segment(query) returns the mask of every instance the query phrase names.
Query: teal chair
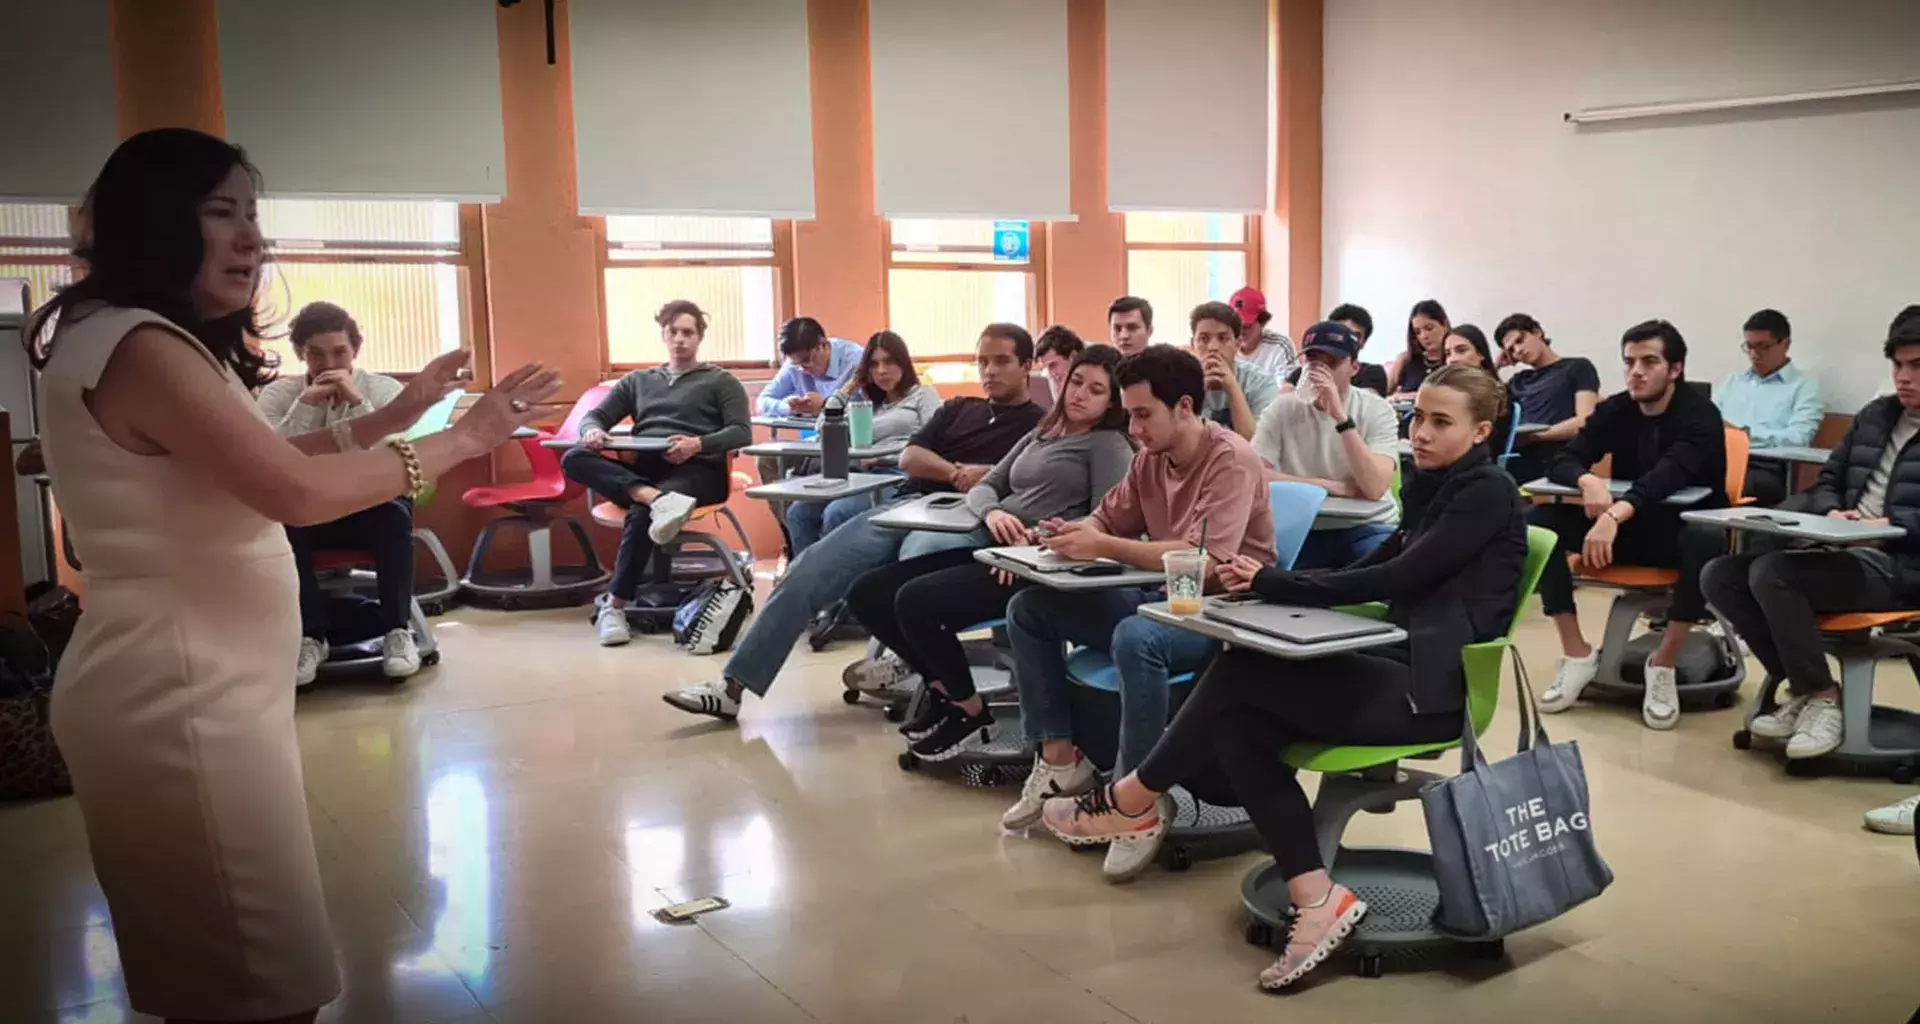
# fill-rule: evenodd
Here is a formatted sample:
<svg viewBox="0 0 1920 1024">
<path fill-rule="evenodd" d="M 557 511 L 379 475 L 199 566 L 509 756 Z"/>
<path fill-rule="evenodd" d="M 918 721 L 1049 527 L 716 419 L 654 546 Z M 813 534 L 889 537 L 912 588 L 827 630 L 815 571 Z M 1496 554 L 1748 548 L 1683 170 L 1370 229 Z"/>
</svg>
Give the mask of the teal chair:
<svg viewBox="0 0 1920 1024">
<path fill-rule="evenodd" d="M 1347 824 L 1361 810 L 1387 814 L 1400 802 L 1416 799 L 1423 788 L 1445 776 L 1399 765 L 1405 759 L 1432 759 L 1461 744 L 1456 741 L 1398 746 L 1331 746 L 1303 742 L 1287 747 L 1280 756 L 1290 767 L 1323 775 L 1313 811 L 1320 856 L 1335 877 L 1369 904 L 1369 915 L 1359 924 L 1349 945 L 1361 957 L 1361 974 L 1378 978 L 1385 954 L 1449 946 L 1458 942 L 1433 928 L 1432 919 L 1439 901 L 1429 851 L 1345 846 L 1340 843 Z M 1513 640 L 1520 616 L 1555 548 L 1555 537 L 1549 530 L 1529 526 L 1526 558 L 1515 614 L 1504 637 L 1462 649 L 1469 712 L 1476 736 L 1484 734 L 1497 709 L 1502 659 L 1511 656 L 1517 672 L 1525 673 Z M 1251 870 L 1243 881 L 1243 901 L 1249 916 L 1247 940 L 1260 946 L 1272 945 L 1290 911 L 1286 887 L 1275 862 L 1269 861 Z M 1477 953 L 1500 956 L 1504 945 L 1497 941 L 1471 944 Z M 1372 604 L 1345 609 L 1378 618 L 1386 615 L 1386 605 Z"/>
</svg>

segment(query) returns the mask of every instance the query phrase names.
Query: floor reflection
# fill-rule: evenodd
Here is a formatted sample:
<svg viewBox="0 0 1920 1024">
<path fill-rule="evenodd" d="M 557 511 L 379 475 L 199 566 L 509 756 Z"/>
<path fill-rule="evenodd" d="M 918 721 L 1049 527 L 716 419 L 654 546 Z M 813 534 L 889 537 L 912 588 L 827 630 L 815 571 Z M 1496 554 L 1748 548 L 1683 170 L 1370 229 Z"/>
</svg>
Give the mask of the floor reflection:
<svg viewBox="0 0 1920 1024">
<path fill-rule="evenodd" d="M 489 802 L 485 786 L 471 769 L 444 774 L 431 784 L 426 803 L 429 872 L 443 895 L 443 905 L 433 921 L 431 949 L 458 973 L 484 976 L 493 935 L 492 863 L 489 848 Z M 407 965 L 419 966 L 425 954 Z"/>
</svg>

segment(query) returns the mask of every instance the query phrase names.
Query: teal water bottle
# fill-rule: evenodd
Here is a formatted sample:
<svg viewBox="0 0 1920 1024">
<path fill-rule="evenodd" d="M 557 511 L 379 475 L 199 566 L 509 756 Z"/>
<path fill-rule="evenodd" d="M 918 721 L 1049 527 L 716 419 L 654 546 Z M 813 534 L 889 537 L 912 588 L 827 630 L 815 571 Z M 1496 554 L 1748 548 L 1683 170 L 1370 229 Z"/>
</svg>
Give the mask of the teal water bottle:
<svg viewBox="0 0 1920 1024">
<path fill-rule="evenodd" d="M 874 409 L 863 389 L 856 388 L 853 392 L 847 411 L 851 447 L 862 448 L 871 446 L 873 442 L 873 429 Z"/>
</svg>

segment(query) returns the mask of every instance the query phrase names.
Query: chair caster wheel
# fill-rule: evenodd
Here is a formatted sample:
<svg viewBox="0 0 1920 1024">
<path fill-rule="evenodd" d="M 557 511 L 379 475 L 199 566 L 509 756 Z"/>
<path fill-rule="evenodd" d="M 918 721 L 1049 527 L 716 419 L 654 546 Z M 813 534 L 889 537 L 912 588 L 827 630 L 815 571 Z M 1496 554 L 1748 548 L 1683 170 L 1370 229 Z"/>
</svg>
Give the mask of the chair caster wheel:
<svg viewBox="0 0 1920 1024">
<path fill-rule="evenodd" d="M 1471 944 L 1470 949 L 1474 958 L 1482 960 L 1498 960 L 1505 956 L 1504 939 L 1488 942 Z"/>
<path fill-rule="evenodd" d="M 897 757 L 897 764 L 901 770 L 909 772 L 917 771 L 922 763 L 919 757 L 910 751 L 904 751 Z"/>
<path fill-rule="evenodd" d="M 1715 695 L 1713 703 L 1716 709 L 1723 710 L 1733 708 L 1737 702 L 1737 693 L 1726 691 Z"/>
<path fill-rule="evenodd" d="M 842 695 L 843 703 L 850 706 L 858 706 L 861 702 L 861 695 L 859 691 L 854 689 L 844 689 Z"/>
<path fill-rule="evenodd" d="M 1904 763 L 1893 766 L 1889 773 L 1890 781 L 1900 785 L 1909 785 L 1915 781 L 1915 765 Z"/>
<path fill-rule="evenodd" d="M 1814 759 L 1789 759 L 1785 765 L 1785 771 L 1788 776 L 1798 778 L 1807 778 L 1816 777 L 1822 774 L 1822 767 Z"/>
<path fill-rule="evenodd" d="M 1376 979 L 1383 977 L 1383 958 L 1377 955 L 1363 955 L 1360 959 L 1360 973 L 1363 978 Z"/>
<path fill-rule="evenodd" d="M 421 662 L 423 666 L 430 667 L 438 665 L 441 659 L 440 652 L 437 648 L 436 650 L 426 652 L 421 655 Z"/>
<path fill-rule="evenodd" d="M 1190 849 L 1184 845 L 1180 845 L 1169 848 L 1167 865 L 1168 869 L 1174 872 L 1184 872 L 1192 868 L 1192 855 Z"/>
<path fill-rule="evenodd" d="M 894 703 L 886 706 L 883 711 L 883 715 L 886 721 L 893 723 L 900 723 L 904 721 L 906 716 L 906 705 Z"/>
<path fill-rule="evenodd" d="M 1749 750 L 1752 745 L 1752 735 L 1750 731 L 1743 729 L 1732 733 L 1732 746 L 1737 750 Z"/>
<path fill-rule="evenodd" d="M 1270 947 L 1275 937 L 1273 927 L 1261 921 L 1249 921 L 1245 930 L 1245 939 L 1248 944 L 1259 947 Z"/>
<path fill-rule="evenodd" d="M 448 610 L 445 602 L 436 601 L 434 602 L 421 602 L 420 606 L 422 614 L 428 617 L 437 617 L 443 615 Z"/>
<path fill-rule="evenodd" d="M 515 612 L 522 609 L 522 605 L 519 599 L 511 597 L 501 598 L 499 606 L 500 610 L 510 612 Z"/>
</svg>

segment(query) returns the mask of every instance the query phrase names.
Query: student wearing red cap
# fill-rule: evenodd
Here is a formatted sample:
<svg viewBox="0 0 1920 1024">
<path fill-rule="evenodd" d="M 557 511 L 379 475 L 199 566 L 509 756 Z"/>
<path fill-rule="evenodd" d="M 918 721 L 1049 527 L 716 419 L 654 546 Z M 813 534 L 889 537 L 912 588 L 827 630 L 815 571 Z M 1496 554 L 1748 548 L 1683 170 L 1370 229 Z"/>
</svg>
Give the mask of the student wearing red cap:
<svg viewBox="0 0 1920 1024">
<path fill-rule="evenodd" d="M 1239 357 L 1266 370 L 1278 380 L 1286 380 L 1298 364 L 1294 346 L 1286 336 L 1269 326 L 1272 318 L 1263 293 L 1251 286 L 1235 291 L 1228 303 L 1239 315 L 1242 327 L 1239 337 Z"/>
</svg>

